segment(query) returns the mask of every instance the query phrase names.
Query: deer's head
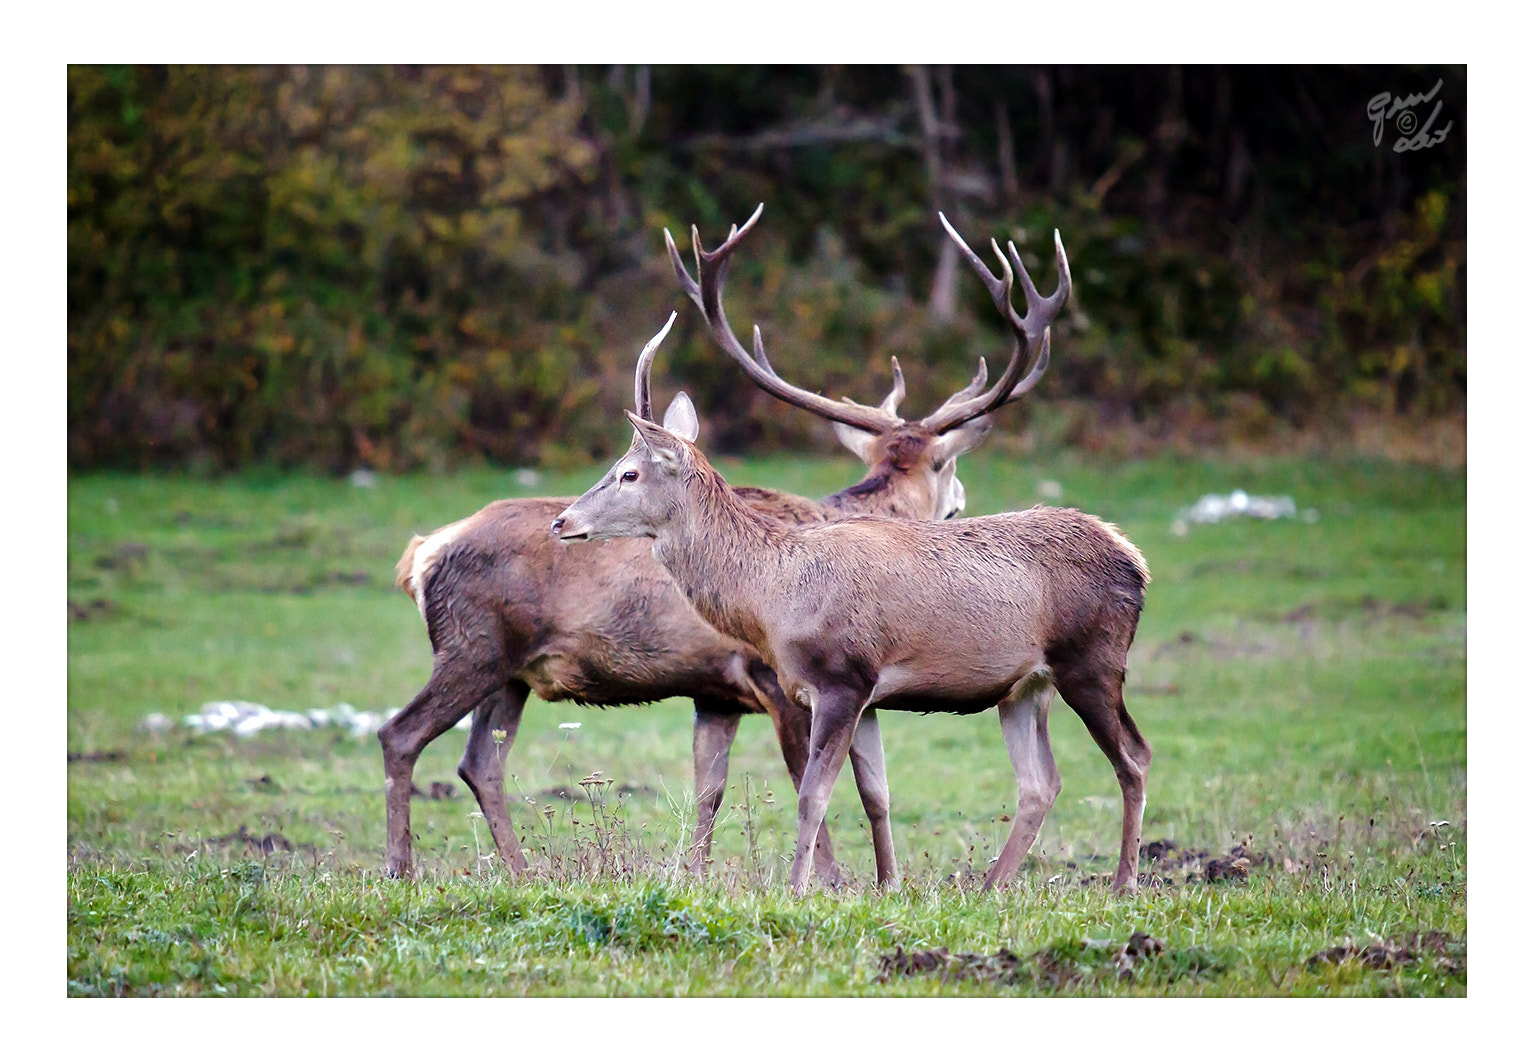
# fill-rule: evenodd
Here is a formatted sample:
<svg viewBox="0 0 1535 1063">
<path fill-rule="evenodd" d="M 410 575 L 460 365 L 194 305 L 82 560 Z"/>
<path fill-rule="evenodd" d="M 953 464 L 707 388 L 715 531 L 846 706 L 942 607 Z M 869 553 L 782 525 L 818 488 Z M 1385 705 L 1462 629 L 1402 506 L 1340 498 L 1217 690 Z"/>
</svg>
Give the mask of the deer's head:
<svg viewBox="0 0 1535 1063">
<path fill-rule="evenodd" d="M 700 429 L 696 411 L 687 395 L 679 392 L 667 410 L 661 425 L 653 422 L 650 389 L 650 368 L 656 351 L 676 319 L 675 311 L 660 331 L 642 350 L 636 372 L 636 414 L 625 411 L 636 431 L 630 447 L 601 480 L 570 505 L 554 520 L 551 531 L 563 541 L 652 536 L 683 508 L 683 475 L 697 454 L 693 444 Z"/>
<path fill-rule="evenodd" d="M 896 412 L 906 393 L 899 362 L 892 356 L 893 388 L 879 406 L 865 406 L 850 399 L 833 400 L 787 383 L 769 365 L 759 329 L 753 327 L 754 351 L 749 354 L 726 321 L 722 298 L 723 283 L 731 254 L 762 215 L 762 205 L 714 251 L 703 251 L 696 226 L 691 233 L 698 280 L 688 272 L 669 232 L 664 235 L 675 272 L 686 293 L 702 311 L 716 341 L 760 388 L 780 399 L 831 421 L 840 442 L 869 466 L 864 481 L 827 499 L 834 509 L 921 519 L 944 519 L 958 514 L 965 507 L 965 490 L 957 474 L 957 458 L 980 444 L 991 429 L 991 412 L 1034 388 L 1050 362 L 1049 326 L 1069 297 L 1071 282 L 1065 252 L 1056 233 L 1058 288 L 1048 299 L 1038 294 L 1013 244 L 1007 245 L 1027 298 L 1027 317 L 1020 318 L 1011 305 L 1012 267 L 994 240 L 991 245 L 1002 266 L 1002 277 L 995 276 L 939 213 L 942 226 L 983 281 L 1013 334 L 1013 348 L 1006 371 L 989 390 L 984 358 L 974 379 L 925 418 L 908 422 Z"/>
</svg>

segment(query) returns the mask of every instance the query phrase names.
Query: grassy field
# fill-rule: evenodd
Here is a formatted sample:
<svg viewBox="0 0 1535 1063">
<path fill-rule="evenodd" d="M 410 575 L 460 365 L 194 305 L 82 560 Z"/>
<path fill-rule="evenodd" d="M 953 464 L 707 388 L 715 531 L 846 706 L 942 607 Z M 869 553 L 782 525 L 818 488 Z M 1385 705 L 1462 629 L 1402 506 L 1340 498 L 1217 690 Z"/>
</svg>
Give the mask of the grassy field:
<svg viewBox="0 0 1535 1063">
<path fill-rule="evenodd" d="M 1464 474 L 1377 462 L 1306 459 L 1200 462 L 1168 458 L 1104 468 L 1076 458 L 1037 465 L 991 453 L 961 463 L 974 514 L 1057 500 L 1115 520 L 1146 553 L 1154 578 L 1131 661 L 1126 703 L 1154 749 L 1146 821 L 1148 885 L 1133 899 L 1108 895 L 1118 832 L 1118 789 L 1107 763 L 1069 709 L 1056 700 L 1052 736 L 1064 789 L 1016 885 L 998 896 L 978 893 L 979 876 L 1005 836 L 1015 787 L 993 712 L 966 718 L 882 716 L 904 886 L 877 895 L 866 826 L 847 771 L 832 802 L 831 829 L 853 888 L 793 901 L 785 889 L 795 801 L 764 717 L 743 722 L 711 878 L 698 884 L 680 870 L 680 846 L 690 827 L 690 704 L 602 710 L 531 702 L 509 760 L 515 821 L 536 869 L 527 883 L 508 883 L 490 859 L 490 839 L 455 771 L 464 732 L 449 732 L 421 757 L 416 782 L 429 793 L 414 808 L 421 882 L 382 879 L 383 794 L 378 742 L 337 729 L 194 735 L 179 722 L 208 700 L 240 698 L 291 711 L 346 703 L 373 712 L 405 704 L 430 673 L 429 645 L 417 612 L 390 582 L 404 540 L 506 495 L 579 493 L 598 470 L 546 477 L 530 489 L 504 471 L 380 479 L 372 485 L 268 473 L 218 480 L 98 475 L 71 478 L 68 501 L 68 993 L 72 995 L 448 994 L 789 995 L 1464 995 L 1466 991 L 1466 499 Z M 1196 525 L 1177 536 L 1172 520 L 1203 493 L 1289 494 L 1312 518 Z M 857 478 L 851 461 L 724 462 L 730 479 L 821 495 Z M 139 727 L 155 711 L 177 722 L 162 734 Z M 613 784 L 581 787 L 594 770 Z"/>
</svg>

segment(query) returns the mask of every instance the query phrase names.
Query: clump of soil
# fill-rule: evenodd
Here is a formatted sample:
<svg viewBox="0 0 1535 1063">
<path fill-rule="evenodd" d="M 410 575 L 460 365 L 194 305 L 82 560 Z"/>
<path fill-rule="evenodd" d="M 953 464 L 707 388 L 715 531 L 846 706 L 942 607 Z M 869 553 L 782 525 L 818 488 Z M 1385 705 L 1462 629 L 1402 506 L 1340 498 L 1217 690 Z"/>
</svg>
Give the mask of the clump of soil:
<svg viewBox="0 0 1535 1063">
<path fill-rule="evenodd" d="M 1173 876 L 1182 875 L 1182 883 L 1197 882 L 1244 882 L 1254 866 L 1269 866 L 1275 862 L 1268 854 L 1252 850 L 1243 844 L 1234 845 L 1226 854 L 1213 854 L 1207 850 L 1181 847 L 1170 838 L 1146 843 L 1141 846 L 1140 855 L 1147 865 L 1147 873 L 1151 881 L 1167 885 L 1180 884 Z"/>
<path fill-rule="evenodd" d="M 71 598 L 67 600 L 69 622 L 89 622 L 95 620 L 112 618 L 120 612 L 120 606 L 115 601 L 105 598 L 97 598 L 83 603 Z"/>
<path fill-rule="evenodd" d="M 147 560 L 149 551 L 145 544 L 136 542 L 125 542 L 118 545 L 112 553 L 99 556 L 93 562 L 96 567 L 103 570 L 125 570 L 134 568 Z"/>
<path fill-rule="evenodd" d="M 245 825 L 241 824 L 235 832 L 225 835 L 207 839 L 205 844 L 219 846 L 240 845 L 250 852 L 268 854 L 278 851 L 293 852 L 295 847 L 285 836 L 277 832 L 271 832 L 259 837 L 250 833 Z"/>
<path fill-rule="evenodd" d="M 67 763 L 81 762 L 90 763 L 106 763 L 121 762 L 126 759 L 126 753 L 116 750 L 103 750 L 99 751 L 82 752 L 72 751 L 67 752 Z"/>
<path fill-rule="evenodd" d="M 891 975 L 906 976 L 921 974 L 935 974 L 945 981 L 973 980 L 1003 984 L 1015 984 L 1028 973 L 1019 973 L 1025 961 L 1009 950 L 1002 948 L 993 955 L 970 953 L 951 954 L 946 948 L 919 950 L 907 953 L 898 945 L 894 953 L 880 956 L 878 960 L 880 971 L 876 978 L 879 983 L 887 983 Z"/>
<path fill-rule="evenodd" d="M 1350 942 L 1320 950 L 1307 959 L 1306 967 L 1314 970 L 1324 965 L 1336 965 L 1352 960 L 1375 970 L 1385 970 L 1426 960 L 1445 973 L 1459 975 L 1466 969 L 1466 942 L 1439 931 L 1427 931 L 1414 934 L 1400 942 L 1389 940 L 1378 940 L 1362 946 Z"/>
<path fill-rule="evenodd" d="M 880 956 L 876 982 L 887 983 L 891 976 L 933 975 L 944 981 L 972 981 L 1004 985 L 1034 984 L 1056 989 L 1107 974 L 1124 981 L 1134 981 L 1136 965 L 1162 955 L 1167 950 L 1164 941 L 1136 930 L 1124 944 L 1090 939 L 1053 945 L 1024 958 L 1003 947 L 993 954 L 951 953 L 944 947 L 907 953 L 898 945 L 894 953 Z"/>
</svg>

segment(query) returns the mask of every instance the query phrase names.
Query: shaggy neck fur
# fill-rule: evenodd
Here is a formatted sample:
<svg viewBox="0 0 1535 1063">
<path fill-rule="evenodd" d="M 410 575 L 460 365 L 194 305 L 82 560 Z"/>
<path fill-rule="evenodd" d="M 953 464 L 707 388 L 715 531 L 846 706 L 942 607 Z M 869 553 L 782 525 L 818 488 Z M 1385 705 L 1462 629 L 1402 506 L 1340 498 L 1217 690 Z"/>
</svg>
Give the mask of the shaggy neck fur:
<svg viewBox="0 0 1535 1063">
<path fill-rule="evenodd" d="M 681 504 L 655 536 L 654 556 L 670 573 L 698 613 L 719 630 L 756 646 L 766 642 L 757 617 L 761 605 L 760 594 L 772 585 L 786 553 L 792 549 L 793 533 L 789 528 L 743 503 L 696 449 L 690 453 L 680 474 L 684 479 Z M 745 609 L 748 594 L 757 600 Z"/>
</svg>

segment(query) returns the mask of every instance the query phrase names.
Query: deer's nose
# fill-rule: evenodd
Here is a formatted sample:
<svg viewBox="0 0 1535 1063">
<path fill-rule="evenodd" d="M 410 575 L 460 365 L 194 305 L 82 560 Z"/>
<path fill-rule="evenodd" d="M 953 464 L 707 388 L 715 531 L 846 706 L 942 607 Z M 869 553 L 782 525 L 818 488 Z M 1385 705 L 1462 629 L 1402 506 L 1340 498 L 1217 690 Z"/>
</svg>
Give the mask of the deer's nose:
<svg viewBox="0 0 1535 1063">
<path fill-rule="evenodd" d="M 552 522 L 551 529 L 553 534 L 558 535 L 566 524 L 565 518 L 559 517 Z"/>
</svg>

